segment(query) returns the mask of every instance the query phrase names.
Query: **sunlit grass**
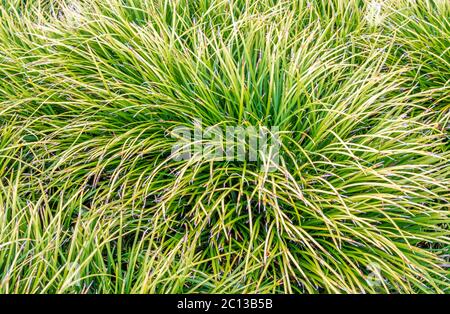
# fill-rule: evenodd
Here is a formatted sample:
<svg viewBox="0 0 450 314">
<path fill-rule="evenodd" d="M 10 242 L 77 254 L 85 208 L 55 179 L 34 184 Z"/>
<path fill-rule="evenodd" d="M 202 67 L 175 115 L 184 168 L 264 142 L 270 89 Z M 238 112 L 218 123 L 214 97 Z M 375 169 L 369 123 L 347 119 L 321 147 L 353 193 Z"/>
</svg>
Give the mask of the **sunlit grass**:
<svg viewBox="0 0 450 314">
<path fill-rule="evenodd" d="M 36 1 L 0 1 L 0 293 L 419 293 L 449 293 L 450 197 L 449 134 L 450 4 L 445 1 L 232 1 L 182 0 Z M 170 156 L 175 140 L 169 132 L 180 125 L 192 128 L 198 119 L 206 126 L 278 126 L 282 143 L 277 171 L 268 171 L 269 164 L 205 159 L 175 160 Z"/>
</svg>

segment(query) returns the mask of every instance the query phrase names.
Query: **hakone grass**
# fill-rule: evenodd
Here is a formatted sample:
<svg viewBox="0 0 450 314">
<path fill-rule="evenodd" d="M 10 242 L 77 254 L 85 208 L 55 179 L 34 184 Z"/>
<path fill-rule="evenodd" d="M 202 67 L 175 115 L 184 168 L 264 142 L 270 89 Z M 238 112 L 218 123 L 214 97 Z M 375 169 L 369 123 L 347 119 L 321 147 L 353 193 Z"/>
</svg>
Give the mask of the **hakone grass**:
<svg viewBox="0 0 450 314">
<path fill-rule="evenodd" d="M 0 1 L 0 293 L 450 293 L 450 201 L 449 128 L 450 106 L 450 3 L 446 1 L 409 0 L 393 1 L 193 0 L 23 1 Z M 280 163 L 222 160 L 210 158 L 173 159 L 172 150 L 176 140 L 170 133 L 180 125 L 192 129 L 198 120 L 205 126 L 250 126 L 279 127 Z"/>
</svg>

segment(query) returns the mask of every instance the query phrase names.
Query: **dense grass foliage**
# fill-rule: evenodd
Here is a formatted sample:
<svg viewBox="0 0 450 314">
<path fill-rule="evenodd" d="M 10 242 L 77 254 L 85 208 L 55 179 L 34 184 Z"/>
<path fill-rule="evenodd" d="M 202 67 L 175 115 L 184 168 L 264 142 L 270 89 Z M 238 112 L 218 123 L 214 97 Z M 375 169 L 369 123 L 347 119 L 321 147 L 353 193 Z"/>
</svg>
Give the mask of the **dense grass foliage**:
<svg viewBox="0 0 450 314">
<path fill-rule="evenodd" d="M 263 0 L 180 0 L 36 1 L 1 0 L 0 13 L 0 293 L 179 293 L 183 292 L 224 293 L 449 293 L 450 199 L 449 131 L 450 103 L 450 1 Z M 280 163 L 222 160 L 207 157 L 176 160 L 171 154 L 175 141 L 170 132 L 180 126 L 194 129 L 200 119 L 203 126 L 250 126 L 279 127 Z"/>
</svg>

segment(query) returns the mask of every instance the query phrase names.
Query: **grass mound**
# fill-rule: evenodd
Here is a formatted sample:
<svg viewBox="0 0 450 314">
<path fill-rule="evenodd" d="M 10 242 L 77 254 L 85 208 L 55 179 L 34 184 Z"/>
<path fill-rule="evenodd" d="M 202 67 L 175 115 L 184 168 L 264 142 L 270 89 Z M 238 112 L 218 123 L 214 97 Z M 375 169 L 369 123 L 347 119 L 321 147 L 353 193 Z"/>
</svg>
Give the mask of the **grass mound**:
<svg viewBox="0 0 450 314">
<path fill-rule="evenodd" d="M 446 1 L 277 1 L 265 0 L 237 1 L 179 0 L 41 1 L 0 1 L 0 293 L 369 293 L 444 293 L 449 291 L 450 199 L 449 130 L 450 60 L 450 4 Z M 189 158 L 174 158 L 175 132 L 181 126 L 195 134 L 201 125 L 202 130 L 232 127 L 275 128 L 279 146 L 277 163 L 258 150 L 256 161 L 219 158 L 208 154 L 194 154 Z M 222 136 L 218 143 L 224 148 L 229 143 Z"/>
</svg>

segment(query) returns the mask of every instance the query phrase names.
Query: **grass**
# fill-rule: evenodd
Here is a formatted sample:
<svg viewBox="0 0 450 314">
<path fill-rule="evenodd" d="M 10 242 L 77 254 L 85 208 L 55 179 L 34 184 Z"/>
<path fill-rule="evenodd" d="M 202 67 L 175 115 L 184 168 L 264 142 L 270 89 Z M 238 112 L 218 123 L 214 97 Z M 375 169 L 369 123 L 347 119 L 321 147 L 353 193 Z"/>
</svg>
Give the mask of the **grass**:
<svg viewBox="0 0 450 314">
<path fill-rule="evenodd" d="M 450 201 L 449 129 L 450 109 L 450 3 L 446 1 L 343 1 L 200 0 L 0 1 L 0 293 L 449 293 Z M 180 125 L 190 128 L 200 119 L 204 126 L 275 126 L 279 128 L 280 162 L 271 173 L 269 162 L 229 161 L 205 157 L 179 161 L 170 157 L 175 140 L 169 133 Z"/>
</svg>

